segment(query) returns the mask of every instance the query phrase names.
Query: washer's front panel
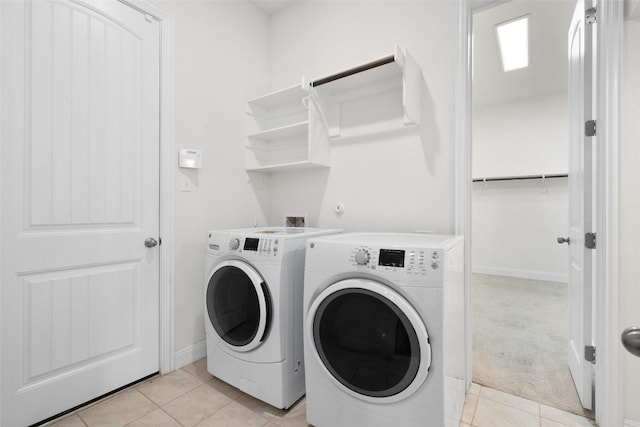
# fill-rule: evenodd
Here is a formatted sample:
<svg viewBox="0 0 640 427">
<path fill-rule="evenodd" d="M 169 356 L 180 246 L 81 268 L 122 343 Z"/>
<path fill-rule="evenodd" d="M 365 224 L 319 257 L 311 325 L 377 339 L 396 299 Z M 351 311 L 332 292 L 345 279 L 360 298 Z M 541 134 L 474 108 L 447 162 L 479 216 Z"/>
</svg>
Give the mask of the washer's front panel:
<svg viewBox="0 0 640 427">
<path fill-rule="evenodd" d="M 249 267 L 239 262 L 227 262 L 216 268 L 209 280 L 206 293 L 206 302 L 207 316 L 217 335 L 230 346 L 240 351 L 244 351 L 254 348 L 259 345 L 269 331 L 269 326 L 272 309 L 272 303 L 266 286 L 257 273 Z"/>
<path fill-rule="evenodd" d="M 396 402 L 408 398 L 420 388 L 426 379 L 431 365 L 431 349 L 428 332 L 424 323 L 417 311 L 404 297 L 386 285 L 371 279 L 352 278 L 340 281 L 328 287 L 315 298 L 307 313 L 305 332 L 313 354 L 335 384 L 348 394 L 366 401 L 378 403 Z"/>
<path fill-rule="evenodd" d="M 417 373 L 420 362 L 420 349 L 416 332 L 407 318 L 393 303 L 370 291 L 359 289 L 350 289 L 334 293 L 320 305 L 314 319 L 314 341 L 318 352 L 323 362 L 332 375 L 346 387 L 358 393 L 373 397 L 385 397 L 392 396 L 406 389 L 413 381 Z"/>
</svg>

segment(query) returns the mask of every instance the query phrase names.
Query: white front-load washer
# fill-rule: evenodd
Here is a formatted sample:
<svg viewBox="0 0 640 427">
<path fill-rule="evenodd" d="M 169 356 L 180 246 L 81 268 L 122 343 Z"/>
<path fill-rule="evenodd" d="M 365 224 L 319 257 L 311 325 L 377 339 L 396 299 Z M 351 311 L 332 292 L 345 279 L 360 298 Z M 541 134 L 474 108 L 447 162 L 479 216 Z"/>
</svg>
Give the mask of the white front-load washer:
<svg viewBox="0 0 640 427">
<path fill-rule="evenodd" d="M 205 260 L 204 309 L 207 356 L 207 369 L 211 374 L 253 396 L 278 408 L 288 408 L 304 394 L 304 375 L 302 333 L 302 297 L 306 240 L 311 237 L 337 233 L 339 229 L 268 227 L 217 231 L 209 232 Z"/>
<path fill-rule="evenodd" d="M 354 426 L 381 427 L 457 427 L 460 422 L 465 395 L 464 253 L 462 237 L 441 235 L 381 233 L 347 233 L 311 239 L 307 245 L 304 294 L 304 349 L 306 384 L 307 422 L 318 427 L 350 427 Z"/>
</svg>

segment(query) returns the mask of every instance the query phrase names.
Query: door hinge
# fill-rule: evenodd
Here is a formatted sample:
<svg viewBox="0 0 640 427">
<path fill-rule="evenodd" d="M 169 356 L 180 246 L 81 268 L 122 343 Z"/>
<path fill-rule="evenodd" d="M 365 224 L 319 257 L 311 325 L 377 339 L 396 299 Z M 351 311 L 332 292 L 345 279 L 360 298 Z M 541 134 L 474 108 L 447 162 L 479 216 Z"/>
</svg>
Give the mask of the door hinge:
<svg viewBox="0 0 640 427">
<path fill-rule="evenodd" d="M 595 136 L 596 134 L 596 121 L 594 120 L 589 120 L 585 122 L 585 136 L 590 137 Z"/>
<path fill-rule="evenodd" d="M 596 233 L 594 232 L 587 232 L 589 233 L 585 233 L 585 247 L 588 249 L 595 249 L 596 247 Z"/>
<path fill-rule="evenodd" d="M 585 22 L 588 24 L 593 24 L 597 22 L 597 9 L 596 7 L 592 7 L 585 10 Z"/>
<path fill-rule="evenodd" d="M 585 360 L 593 364 L 597 363 L 596 362 L 596 350 L 595 346 L 585 346 L 584 350 L 584 354 Z"/>
</svg>

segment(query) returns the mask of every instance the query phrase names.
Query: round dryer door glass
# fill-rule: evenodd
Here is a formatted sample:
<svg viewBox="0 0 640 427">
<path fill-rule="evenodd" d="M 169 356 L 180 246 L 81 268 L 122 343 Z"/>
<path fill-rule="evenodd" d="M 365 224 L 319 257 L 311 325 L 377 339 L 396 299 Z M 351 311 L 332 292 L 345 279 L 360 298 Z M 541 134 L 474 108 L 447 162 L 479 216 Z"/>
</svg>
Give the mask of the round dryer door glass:
<svg viewBox="0 0 640 427">
<path fill-rule="evenodd" d="M 384 285 L 370 281 L 351 279 L 332 286 L 320 295 L 313 306 L 312 334 L 317 354 L 331 375 L 343 386 L 355 394 L 380 399 L 409 394 L 423 382 L 430 364 L 430 349 L 427 332 L 414 309 L 398 294 Z"/>
<path fill-rule="evenodd" d="M 256 271 L 248 265 L 238 261 L 226 261 L 217 266 L 209 280 L 206 295 L 206 304 L 208 317 L 215 331 L 224 342 L 238 350 L 246 351 L 256 347 L 263 341 L 268 331 L 269 322 L 271 315 L 271 303 L 266 286 Z"/>
</svg>

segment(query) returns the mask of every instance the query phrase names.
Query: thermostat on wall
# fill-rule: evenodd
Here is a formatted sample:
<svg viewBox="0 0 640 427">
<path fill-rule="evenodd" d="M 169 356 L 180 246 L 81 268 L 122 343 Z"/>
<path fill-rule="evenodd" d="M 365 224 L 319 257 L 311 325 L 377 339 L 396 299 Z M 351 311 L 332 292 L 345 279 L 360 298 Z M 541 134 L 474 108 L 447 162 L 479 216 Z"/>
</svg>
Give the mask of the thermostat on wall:
<svg viewBox="0 0 640 427">
<path fill-rule="evenodd" d="M 179 166 L 183 168 L 193 168 L 197 169 L 201 168 L 202 164 L 202 155 L 201 150 L 191 149 L 180 149 L 179 154 Z"/>
</svg>

